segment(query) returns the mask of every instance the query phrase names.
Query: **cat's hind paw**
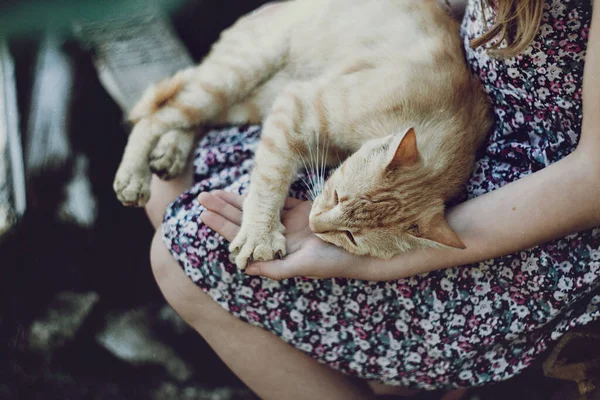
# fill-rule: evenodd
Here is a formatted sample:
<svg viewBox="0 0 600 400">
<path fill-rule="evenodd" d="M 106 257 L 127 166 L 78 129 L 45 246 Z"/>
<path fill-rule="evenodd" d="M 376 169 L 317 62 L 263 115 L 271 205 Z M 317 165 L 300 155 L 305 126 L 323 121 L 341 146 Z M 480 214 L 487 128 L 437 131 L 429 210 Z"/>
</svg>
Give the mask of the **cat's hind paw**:
<svg viewBox="0 0 600 400">
<path fill-rule="evenodd" d="M 149 170 L 147 173 L 141 172 L 133 172 L 130 168 L 120 167 L 117 173 L 113 184 L 113 188 L 119 200 L 123 205 L 133 207 L 143 207 L 148 201 L 150 197 L 150 190 L 151 174 Z"/>
<path fill-rule="evenodd" d="M 283 229 L 275 230 L 271 232 L 257 233 L 243 227 L 231 243 L 229 249 L 235 256 L 235 260 L 237 267 L 243 270 L 253 261 L 269 261 L 278 258 L 283 258 L 286 254 L 286 242 L 283 233 Z"/>
<path fill-rule="evenodd" d="M 152 152 L 149 157 L 149 163 L 151 171 L 163 180 L 171 180 L 181 175 L 186 165 L 193 146 L 193 135 L 190 133 L 172 131 L 163 135 Z"/>
</svg>

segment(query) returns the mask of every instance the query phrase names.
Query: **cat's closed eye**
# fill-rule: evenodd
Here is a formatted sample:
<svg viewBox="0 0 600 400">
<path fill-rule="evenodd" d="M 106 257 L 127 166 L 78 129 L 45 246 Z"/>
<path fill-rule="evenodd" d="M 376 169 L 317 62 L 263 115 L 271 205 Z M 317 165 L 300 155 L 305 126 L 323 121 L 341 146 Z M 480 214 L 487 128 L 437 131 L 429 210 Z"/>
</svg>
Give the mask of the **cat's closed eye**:
<svg viewBox="0 0 600 400">
<path fill-rule="evenodd" d="M 351 243 L 355 246 L 357 246 L 356 240 L 355 239 L 353 235 L 350 231 L 347 230 L 343 232 L 345 233 L 345 234 Z"/>
<path fill-rule="evenodd" d="M 336 190 L 334 190 L 334 203 L 335 205 L 339 204 L 339 198 L 338 194 Z"/>
<path fill-rule="evenodd" d="M 419 236 L 420 232 L 419 226 L 416 224 L 412 224 L 407 228 L 407 232 L 410 234 L 417 236 Z"/>
</svg>

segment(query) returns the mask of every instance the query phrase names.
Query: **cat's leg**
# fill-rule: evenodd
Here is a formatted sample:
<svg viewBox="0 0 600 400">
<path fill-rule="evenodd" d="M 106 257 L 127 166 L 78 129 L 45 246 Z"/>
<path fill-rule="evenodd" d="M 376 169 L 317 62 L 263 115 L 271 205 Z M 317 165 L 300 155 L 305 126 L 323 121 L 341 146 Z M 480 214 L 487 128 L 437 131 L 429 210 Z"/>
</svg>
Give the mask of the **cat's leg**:
<svg viewBox="0 0 600 400">
<path fill-rule="evenodd" d="M 292 83 L 285 88 L 274 102 L 273 110 L 264 122 L 262 135 L 255 154 L 255 166 L 251 176 L 251 183 L 248 195 L 244 203 L 243 222 L 239 233 L 230 245 L 230 249 L 236 256 L 236 265 L 243 270 L 253 260 L 269 260 L 278 256 L 282 257 L 286 255 L 285 240 L 283 234 L 285 230 L 280 220 L 280 213 L 290 186 L 302 164 L 298 150 L 306 151 L 306 144 L 301 137 L 302 114 L 306 106 L 304 93 L 309 90 L 310 84 L 304 83 Z"/>
<path fill-rule="evenodd" d="M 319 117 L 316 112 L 315 95 L 318 91 L 317 83 L 313 82 L 297 82 L 287 85 L 274 102 L 272 109 L 264 122 L 262 135 L 255 154 L 255 166 L 251 176 L 251 182 L 247 198 L 244 203 L 243 222 L 239 233 L 230 245 L 230 249 L 236 256 L 236 265 L 243 270 L 253 260 L 270 260 L 278 256 L 282 257 L 286 255 L 284 228 L 280 221 L 280 213 L 288 193 L 289 188 L 306 160 L 310 157 L 311 149 L 316 148 L 320 137 L 317 133 L 320 127 Z"/>
<path fill-rule="evenodd" d="M 258 124 L 263 122 L 270 111 L 276 98 L 289 83 L 293 81 L 285 71 L 280 71 L 271 77 L 246 98 L 242 101 L 237 103 L 221 114 L 215 122 L 227 124 Z"/>
<path fill-rule="evenodd" d="M 146 204 L 150 197 L 150 183 L 152 175 L 148 160 L 150 154 L 163 133 L 158 125 L 152 124 L 150 120 L 141 120 L 134 128 L 129 138 L 125 151 L 124 156 L 118 169 L 113 185 L 119 201 L 128 206 L 142 206 Z"/>
<path fill-rule="evenodd" d="M 149 198 L 149 185 L 151 174 L 149 158 L 162 136 L 168 133 L 173 137 L 193 136 L 197 126 L 214 120 L 232 105 L 243 99 L 284 65 L 287 51 L 289 24 L 284 17 L 288 14 L 279 14 L 283 17 L 268 24 L 262 21 L 238 23 L 224 33 L 211 52 L 199 66 L 182 71 L 171 78 L 149 88 L 132 111 L 130 117 L 135 124 L 114 182 L 114 188 L 120 201 L 127 205 L 143 206 Z M 169 176 L 180 171 L 180 167 L 167 165 L 169 161 L 180 164 L 180 159 L 187 159 L 192 147 L 183 145 L 178 150 L 183 151 L 180 156 L 163 158 L 154 165 Z M 192 139 L 184 139 L 188 144 Z"/>
<path fill-rule="evenodd" d="M 189 132 L 185 132 L 177 130 L 172 130 L 161 136 L 156 146 L 152 151 L 149 158 L 149 165 L 152 172 L 163 180 L 170 180 L 180 176 L 188 161 L 196 143 L 195 136 Z"/>
<path fill-rule="evenodd" d="M 303 163 L 317 152 L 317 143 L 320 149 L 329 148 L 331 155 L 339 151 L 355 152 L 365 141 L 365 132 L 357 133 L 359 121 L 368 117 L 390 90 L 386 78 L 375 69 L 367 69 L 329 79 L 289 84 L 276 100 L 271 111 L 264 124 L 262 136 L 255 155 L 256 164 L 251 176 L 249 191 L 244 203 L 241 229 L 230 245 L 230 251 L 235 254 L 237 267 L 244 269 L 252 260 L 267 261 L 286 254 L 284 228 L 280 221 L 280 213 L 289 189 Z M 336 157 L 328 157 L 332 163 Z"/>
</svg>

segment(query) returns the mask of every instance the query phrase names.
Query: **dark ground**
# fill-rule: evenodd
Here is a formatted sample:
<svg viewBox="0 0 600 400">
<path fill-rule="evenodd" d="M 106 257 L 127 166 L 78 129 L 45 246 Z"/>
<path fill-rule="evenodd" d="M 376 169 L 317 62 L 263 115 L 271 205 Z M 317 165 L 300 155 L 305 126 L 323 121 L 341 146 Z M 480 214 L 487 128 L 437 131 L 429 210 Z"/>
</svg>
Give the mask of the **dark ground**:
<svg viewBox="0 0 600 400">
<path fill-rule="evenodd" d="M 143 307 L 154 316 L 165 304 L 150 271 L 148 253 L 152 230 L 142 211 L 123 208 L 116 200 L 112 190 L 112 181 L 127 138 L 127 128 L 123 125 L 121 112 L 101 86 L 87 54 L 71 46 L 77 61 L 75 97 L 72 113 L 71 140 L 75 149 L 86 154 L 90 162 L 89 176 L 98 205 L 98 219 L 92 229 L 58 221 L 55 211 L 63 197 L 64 184 L 69 177 L 69 166 L 28 178 L 28 212 L 13 234 L 0 241 L 0 399 L 150 399 L 158 387 L 168 382 L 179 387 L 193 385 L 205 388 L 229 387 L 244 388 L 243 384 L 232 374 L 200 337 L 189 331 L 177 332 L 153 318 L 152 327 L 158 337 L 175 349 L 178 356 L 194 367 L 195 373 L 184 383 L 174 383 L 160 366 L 134 366 L 119 359 L 96 342 L 93 335 L 105 325 L 105 315 Z M 28 349 L 31 322 L 40 317 L 55 294 L 64 291 L 97 293 L 100 300 L 69 345 L 51 354 L 38 354 Z M 204 3 L 194 2 L 175 16 L 176 27 L 195 58 L 199 59 L 224 27 L 230 24 L 236 16 L 253 8 L 263 1 L 229 1 Z M 509 399 L 550 399 L 559 389 L 558 381 L 542 379 L 539 368 L 528 371 L 514 380 L 476 392 L 481 400 Z M 20 110 L 25 116 L 33 70 L 33 57 L 37 44 L 35 36 L 11 41 L 11 47 L 16 58 Z M 178 393 L 173 398 L 209 398 Z M 238 398 L 253 398 L 243 392 Z M 555 399 L 569 399 L 566 394 Z M 22 132 L 26 131 L 23 117 Z"/>
<path fill-rule="evenodd" d="M 54 399 L 103 398 L 120 399 L 149 398 L 149 391 L 164 379 L 164 371 L 154 367 L 133 367 L 117 358 L 96 343 L 94 333 L 103 326 L 106 314 L 143 307 L 156 311 L 164 305 L 164 300 L 153 279 L 149 266 L 149 246 L 153 231 L 142 210 L 126 209 L 117 202 L 112 189 L 112 182 L 126 142 L 128 130 L 122 123 L 123 114 L 101 86 L 88 56 L 74 44 L 68 47 L 76 60 L 76 77 L 70 134 L 74 151 L 83 152 L 89 159 L 89 176 L 98 205 L 98 218 L 92 229 L 58 221 L 56 211 L 64 196 L 64 185 L 70 176 L 70 165 L 28 177 L 28 211 L 15 231 L 0 242 L 0 399 Z M 81 328 L 73 344 L 53 355 L 51 360 L 28 351 L 30 323 L 42 314 L 55 294 L 62 291 L 95 292 L 101 299 Z M 203 55 L 222 29 L 259 2 L 222 1 L 205 4 L 193 2 L 175 15 L 176 27 L 196 60 Z M 242 386 L 200 338 L 190 332 L 175 337 L 173 333 L 157 326 L 158 334 L 178 351 L 178 355 L 193 365 L 196 372 L 193 381 L 198 381 L 205 387 Z M 34 35 L 9 42 L 16 64 L 20 113 L 25 116 L 28 108 L 34 61 L 38 38 Z M 26 118 L 21 117 L 21 131 L 26 133 Z"/>
</svg>

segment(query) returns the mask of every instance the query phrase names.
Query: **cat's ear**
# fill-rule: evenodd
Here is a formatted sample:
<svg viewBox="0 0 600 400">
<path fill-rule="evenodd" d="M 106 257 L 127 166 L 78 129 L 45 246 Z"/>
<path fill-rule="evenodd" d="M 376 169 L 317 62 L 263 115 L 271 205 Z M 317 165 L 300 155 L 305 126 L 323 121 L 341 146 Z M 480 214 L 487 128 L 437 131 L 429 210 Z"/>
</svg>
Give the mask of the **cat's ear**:
<svg viewBox="0 0 600 400">
<path fill-rule="evenodd" d="M 404 166 L 411 166 L 418 162 L 419 154 L 417 147 L 416 134 L 414 128 L 411 127 L 405 134 L 397 147 L 393 157 L 387 167 L 389 169 L 395 169 Z"/>
<path fill-rule="evenodd" d="M 409 233 L 417 237 L 435 242 L 447 246 L 460 249 L 465 249 L 466 246 L 451 227 L 446 220 L 443 211 L 434 216 L 430 221 L 411 230 L 409 228 Z"/>
</svg>

